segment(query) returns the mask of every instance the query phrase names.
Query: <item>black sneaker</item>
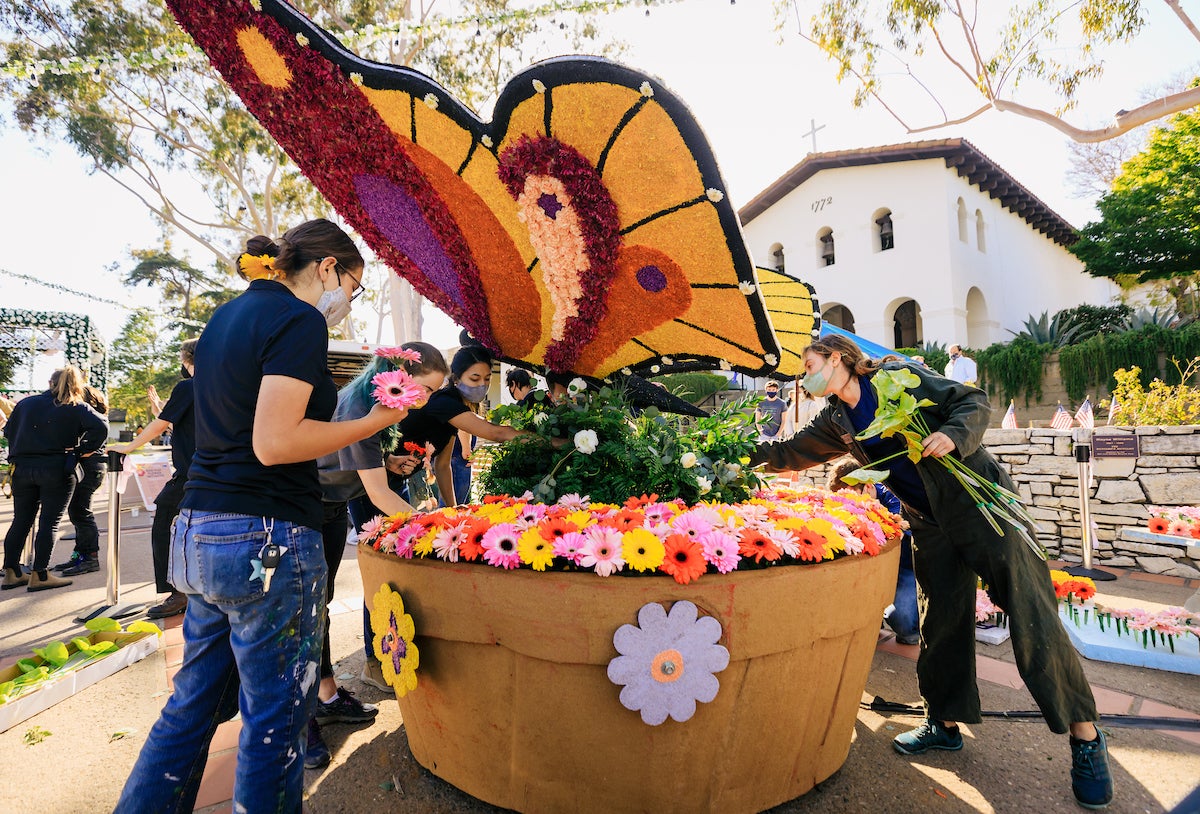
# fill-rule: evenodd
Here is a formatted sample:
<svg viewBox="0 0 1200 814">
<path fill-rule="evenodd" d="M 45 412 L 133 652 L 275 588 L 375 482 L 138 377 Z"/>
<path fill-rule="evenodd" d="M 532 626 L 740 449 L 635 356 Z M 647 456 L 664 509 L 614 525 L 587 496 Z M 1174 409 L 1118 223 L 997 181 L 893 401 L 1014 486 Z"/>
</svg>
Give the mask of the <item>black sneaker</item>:
<svg viewBox="0 0 1200 814">
<path fill-rule="evenodd" d="M 346 689 L 339 687 L 336 696 L 329 703 L 318 702 L 314 718 L 317 723 L 323 725 L 340 722 L 345 723 L 360 723 L 373 721 L 378 713 L 378 708 L 374 705 L 361 703 Z"/>
<path fill-rule="evenodd" d="M 70 558 L 66 561 L 53 566 L 51 570 L 57 572 L 61 572 L 69 568 L 71 568 L 79 564 L 83 557 L 78 551 L 73 551 Z"/>
<path fill-rule="evenodd" d="M 951 751 L 962 750 L 963 741 L 959 727 L 949 729 L 933 719 L 927 719 L 921 726 L 894 738 L 893 745 L 896 751 L 908 755 L 918 755 L 933 749 Z"/>
<path fill-rule="evenodd" d="M 1108 764 L 1106 738 L 1103 732 L 1097 728 L 1097 739 L 1090 741 L 1081 741 L 1071 736 L 1072 764 L 1071 773 L 1073 794 L 1078 804 L 1089 809 L 1104 809 L 1113 800 L 1113 782 Z"/>
<path fill-rule="evenodd" d="M 75 564 L 63 569 L 61 573 L 65 576 L 74 576 L 96 572 L 100 570 L 98 559 L 98 554 L 83 555 Z"/>
<path fill-rule="evenodd" d="M 307 739 L 307 745 L 304 758 L 304 768 L 309 769 L 319 769 L 328 765 L 331 761 L 331 753 L 321 734 L 319 725 L 315 719 L 310 719 L 308 726 Z"/>
</svg>

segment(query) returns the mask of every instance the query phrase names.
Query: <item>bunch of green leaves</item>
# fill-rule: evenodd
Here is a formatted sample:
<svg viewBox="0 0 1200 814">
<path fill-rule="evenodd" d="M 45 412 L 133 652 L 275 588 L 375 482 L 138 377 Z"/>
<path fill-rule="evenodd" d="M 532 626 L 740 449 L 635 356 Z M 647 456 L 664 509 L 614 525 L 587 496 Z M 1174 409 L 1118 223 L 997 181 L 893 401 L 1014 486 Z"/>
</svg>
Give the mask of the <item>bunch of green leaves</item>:
<svg viewBox="0 0 1200 814">
<path fill-rule="evenodd" d="M 59 641 L 52 642 L 44 647 L 34 649 L 33 656 L 19 660 L 15 665 L 21 673 L 10 680 L 0 683 L 0 705 L 13 701 L 68 673 L 79 669 L 119 649 L 114 641 L 103 640 L 93 643 L 86 637 L 77 637 L 70 640 L 69 645 Z M 93 633 L 102 632 L 122 632 L 122 626 L 111 618 L 96 618 L 85 623 L 85 627 Z M 161 633 L 158 627 L 147 621 L 136 621 L 123 631 L 129 633 L 148 632 Z"/>
<path fill-rule="evenodd" d="M 588 496 L 594 501 L 620 504 L 632 496 L 655 493 L 662 499 L 738 501 L 748 499 L 760 483 L 758 476 L 746 468 L 756 435 L 752 405 L 747 401 L 726 405 L 711 416 L 684 426 L 683 422 L 652 407 L 639 412 L 631 408 L 623 392 L 610 386 L 568 397 L 558 403 L 543 398 L 530 407 L 511 405 L 494 410 L 491 419 L 531 433 L 534 437 L 518 438 L 496 447 L 481 480 L 485 494 L 531 495 L 537 500 L 550 503 L 571 492 Z M 595 450 L 579 434 L 590 432 L 596 435 Z"/>
<path fill-rule="evenodd" d="M 877 396 L 878 406 L 872 423 L 855 437 L 860 440 L 874 437 L 891 438 L 897 435 L 904 439 L 905 449 L 850 473 L 842 479 L 850 484 L 875 483 L 885 480 L 889 473 L 886 469 L 871 468 L 905 454 L 914 464 L 921 460 L 924 447 L 922 441 L 932 433 L 921 409 L 937 405 L 927 398 L 918 400 L 907 390 L 919 386 L 920 378 L 910 370 L 880 370 L 870 380 Z M 1034 535 L 1035 522 L 1016 493 L 985 479 L 965 465 L 956 455 L 949 454 L 933 460 L 947 469 L 971 497 L 979 511 L 998 536 L 1004 534 L 1000 522 L 1004 522 L 1014 527 L 1034 552 L 1044 560 L 1047 556 Z"/>
</svg>

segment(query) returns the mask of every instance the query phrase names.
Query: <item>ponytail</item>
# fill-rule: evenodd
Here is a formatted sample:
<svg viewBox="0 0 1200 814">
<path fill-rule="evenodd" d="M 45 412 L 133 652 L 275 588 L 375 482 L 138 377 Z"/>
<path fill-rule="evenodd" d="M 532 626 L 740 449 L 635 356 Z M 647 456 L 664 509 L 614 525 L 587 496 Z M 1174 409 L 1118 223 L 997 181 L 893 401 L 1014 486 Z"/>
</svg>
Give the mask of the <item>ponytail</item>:
<svg viewBox="0 0 1200 814">
<path fill-rule="evenodd" d="M 84 403 L 84 389 L 86 385 L 83 375 L 78 368 L 69 365 L 52 373 L 50 384 L 51 394 L 58 405 L 75 405 Z"/>
</svg>

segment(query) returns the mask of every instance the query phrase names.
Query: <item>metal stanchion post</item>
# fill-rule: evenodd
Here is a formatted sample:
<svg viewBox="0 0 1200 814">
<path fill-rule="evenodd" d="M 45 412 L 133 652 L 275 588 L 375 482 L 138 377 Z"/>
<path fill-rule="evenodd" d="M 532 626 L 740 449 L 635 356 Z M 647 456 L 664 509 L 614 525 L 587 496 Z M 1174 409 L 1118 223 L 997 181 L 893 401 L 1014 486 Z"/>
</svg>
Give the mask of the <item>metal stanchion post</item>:
<svg viewBox="0 0 1200 814">
<path fill-rule="evenodd" d="M 108 520 L 106 604 L 80 614 L 74 621 L 81 623 L 100 616 L 117 619 L 142 612 L 144 604 L 133 604 L 119 607 L 120 593 L 120 569 L 121 495 L 119 491 L 118 474 L 124 470 L 124 455 L 110 450 L 107 454 L 108 482 Z"/>
<path fill-rule="evenodd" d="M 1091 452 L 1091 431 L 1082 428 L 1077 431 L 1077 437 L 1074 447 L 1075 455 L 1078 465 L 1082 558 L 1082 566 L 1071 567 L 1064 569 L 1066 573 L 1099 581 L 1115 580 L 1116 576 L 1110 572 L 1092 568 L 1092 549 L 1094 544 L 1090 508 Z"/>
</svg>

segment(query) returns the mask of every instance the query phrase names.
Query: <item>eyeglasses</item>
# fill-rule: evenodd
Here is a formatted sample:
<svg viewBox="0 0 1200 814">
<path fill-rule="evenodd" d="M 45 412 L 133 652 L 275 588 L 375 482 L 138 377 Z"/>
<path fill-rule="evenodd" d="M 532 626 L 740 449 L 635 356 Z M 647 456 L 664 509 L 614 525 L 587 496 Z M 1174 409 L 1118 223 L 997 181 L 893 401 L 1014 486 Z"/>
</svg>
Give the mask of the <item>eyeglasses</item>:
<svg viewBox="0 0 1200 814">
<path fill-rule="evenodd" d="M 360 278 L 356 278 L 350 271 L 345 269 L 339 263 L 335 265 L 335 271 L 338 276 L 339 286 L 341 281 L 341 276 L 343 273 L 350 277 L 355 282 L 355 287 L 349 298 L 350 303 L 354 301 L 362 295 L 365 291 Z"/>
</svg>

